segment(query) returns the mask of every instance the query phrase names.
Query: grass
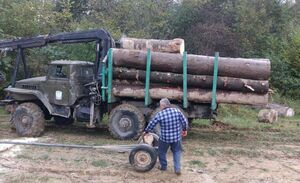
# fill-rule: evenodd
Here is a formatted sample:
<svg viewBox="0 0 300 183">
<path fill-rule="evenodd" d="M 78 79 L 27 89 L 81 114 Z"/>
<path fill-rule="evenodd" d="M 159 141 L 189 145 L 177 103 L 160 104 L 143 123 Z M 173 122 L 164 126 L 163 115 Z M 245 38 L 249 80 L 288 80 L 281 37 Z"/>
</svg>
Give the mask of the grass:
<svg viewBox="0 0 300 183">
<path fill-rule="evenodd" d="M 108 167 L 108 162 L 105 160 L 94 160 L 90 163 L 95 167 L 99 167 L 104 168 Z"/>
<path fill-rule="evenodd" d="M 221 154 L 222 154 L 234 156 L 245 156 L 250 158 L 254 158 L 259 157 L 263 154 L 259 151 L 254 149 L 222 149 L 220 150 Z"/>
<path fill-rule="evenodd" d="M 18 159 L 25 159 L 32 160 L 34 159 L 30 156 L 25 154 L 20 154 L 15 157 Z"/>
<path fill-rule="evenodd" d="M 192 125 L 196 127 L 209 127 L 211 125 L 210 120 L 204 119 L 195 119 L 197 120 L 193 120 Z"/>
<path fill-rule="evenodd" d="M 40 156 L 39 155 L 38 159 L 45 160 L 49 160 L 50 158 L 48 154 L 44 154 Z"/>
<path fill-rule="evenodd" d="M 261 168 L 262 171 L 265 172 L 269 172 L 269 170 L 265 168 Z"/>
<path fill-rule="evenodd" d="M 287 104 L 291 104 L 290 106 L 295 109 L 296 114 L 294 117 L 288 118 L 279 118 L 277 122 L 273 124 L 261 123 L 257 122 L 257 115 L 259 110 L 249 106 L 234 105 L 230 105 L 226 104 L 219 105 L 218 112 L 217 120 L 229 125 L 233 128 L 240 129 L 251 129 L 261 131 L 279 130 L 284 131 L 289 131 L 296 132 L 300 130 L 300 125 L 299 127 L 300 121 L 300 101 L 289 100 L 285 99 Z M 193 127 L 212 128 L 210 120 L 200 119 L 196 119 L 198 120 L 193 120 Z"/>
<path fill-rule="evenodd" d="M 73 160 L 77 163 L 82 163 L 80 162 L 87 160 L 83 157 L 78 157 Z"/>
<path fill-rule="evenodd" d="M 4 107 L 2 106 L 0 106 L 0 115 L 7 115 L 7 112 L 6 112 Z"/>
<path fill-rule="evenodd" d="M 211 156 L 217 156 L 218 153 L 217 152 L 215 149 L 209 148 L 208 150 L 207 148 L 207 153 Z"/>
<path fill-rule="evenodd" d="M 200 156 L 204 156 L 204 151 L 200 149 L 195 149 L 193 152 L 194 155 Z"/>
<path fill-rule="evenodd" d="M 195 166 L 201 168 L 205 168 L 206 166 L 206 164 L 199 160 L 191 160 L 193 161 L 189 161 L 188 163 L 193 166 Z"/>
</svg>

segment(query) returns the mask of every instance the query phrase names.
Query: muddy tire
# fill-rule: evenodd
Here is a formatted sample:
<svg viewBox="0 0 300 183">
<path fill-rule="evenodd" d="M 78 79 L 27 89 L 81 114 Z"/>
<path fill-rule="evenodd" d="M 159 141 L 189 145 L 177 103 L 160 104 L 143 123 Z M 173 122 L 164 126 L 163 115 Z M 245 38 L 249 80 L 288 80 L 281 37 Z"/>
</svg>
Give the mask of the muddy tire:
<svg viewBox="0 0 300 183">
<path fill-rule="evenodd" d="M 157 156 L 158 156 L 156 151 L 155 148 L 152 147 L 148 145 L 142 144 L 138 146 L 131 150 L 129 157 L 129 162 L 134 169 L 139 172 L 146 172 L 151 170 L 155 165 L 157 161 Z"/>
<path fill-rule="evenodd" d="M 157 124 L 153 130 L 153 133 L 157 134 L 160 138 L 161 131 L 160 124 Z M 171 104 L 171 108 L 175 108 L 180 110 L 184 116 L 188 119 L 187 117 L 188 117 L 187 113 L 181 108 L 178 106 L 174 104 Z M 157 108 L 151 113 L 149 121 L 155 117 L 157 113 L 161 111 L 161 110 L 159 107 Z"/>
<path fill-rule="evenodd" d="M 40 107 L 33 103 L 22 103 L 17 107 L 15 112 L 12 115 L 12 121 L 18 135 L 24 137 L 34 137 L 41 136 L 44 130 L 45 126 L 45 121 L 43 112 L 40 108 Z"/>
<path fill-rule="evenodd" d="M 139 109 L 132 105 L 128 104 L 121 104 L 113 109 L 110 114 L 109 117 L 109 130 L 112 136 L 115 138 L 123 140 L 132 139 L 137 139 L 144 129 L 145 125 L 145 119 L 143 114 Z"/>
<path fill-rule="evenodd" d="M 65 126 L 70 125 L 74 123 L 74 119 L 72 118 L 67 118 L 59 116 L 53 116 L 55 124 L 61 126 Z"/>
</svg>

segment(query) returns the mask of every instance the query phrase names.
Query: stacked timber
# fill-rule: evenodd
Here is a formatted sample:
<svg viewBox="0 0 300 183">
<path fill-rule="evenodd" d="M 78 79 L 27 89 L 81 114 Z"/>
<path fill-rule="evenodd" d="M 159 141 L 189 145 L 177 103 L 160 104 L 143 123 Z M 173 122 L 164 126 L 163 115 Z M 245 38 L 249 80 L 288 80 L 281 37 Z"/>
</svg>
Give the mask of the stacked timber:
<svg viewBox="0 0 300 183">
<path fill-rule="evenodd" d="M 149 48 L 155 51 L 151 52 L 150 97 L 154 99 L 158 99 L 166 97 L 172 100 L 182 100 L 183 96 L 183 92 L 182 88 L 183 82 L 183 59 L 181 47 L 184 42 L 178 42 L 179 39 L 175 40 L 167 40 L 163 41 L 155 40 L 143 40 L 129 38 L 121 40 L 122 49 L 113 49 L 113 76 L 114 80 L 113 95 L 121 97 L 130 97 L 142 99 L 145 95 L 145 88 L 147 53 L 145 50 Z M 217 103 L 247 104 L 252 105 L 265 105 L 268 101 L 269 80 L 271 67 L 269 59 L 255 59 L 231 58 L 219 57 L 217 88 Z M 187 69 L 188 101 L 198 103 L 210 103 L 212 96 L 213 71 L 214 67 L 214 57 L 198 55 L 187 55 L 188 62 Z"/>
<path fill-rule="evenodd" d="M 179 38 L 171 40 L 166 40 L 146 39 L 126 38 L 121 38 L 120 42 L 121 46 L 123 49 L 136 50 L 142 50 L 147 51 L 147 49 L 150 49 L 155 52 L 160 52 L 175 53 L 179 53 L 183 54 L 183 53 L 185 49 L 185 44 L 183 39 L 179 39 Z"/>
</svg>

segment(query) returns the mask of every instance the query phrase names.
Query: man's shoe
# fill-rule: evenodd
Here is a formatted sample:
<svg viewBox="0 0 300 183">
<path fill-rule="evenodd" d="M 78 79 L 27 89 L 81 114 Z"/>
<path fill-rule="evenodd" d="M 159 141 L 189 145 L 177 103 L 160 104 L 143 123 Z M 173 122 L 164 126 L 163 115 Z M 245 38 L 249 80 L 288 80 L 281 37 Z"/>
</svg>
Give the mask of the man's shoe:
<svg viewBox="0 0 300 183">
<path fill-rule="evenodd" d="M 158 166 L 158 169 L 162 171 L 166 171 L 168 169 L 163 167 L 159 166 Z"/>
<path fill-rule="evenodd" d="M 179 171 L 174 173 L 178 176 L 182 175 L 181 174 L 181 172 Z"/>
</svg>

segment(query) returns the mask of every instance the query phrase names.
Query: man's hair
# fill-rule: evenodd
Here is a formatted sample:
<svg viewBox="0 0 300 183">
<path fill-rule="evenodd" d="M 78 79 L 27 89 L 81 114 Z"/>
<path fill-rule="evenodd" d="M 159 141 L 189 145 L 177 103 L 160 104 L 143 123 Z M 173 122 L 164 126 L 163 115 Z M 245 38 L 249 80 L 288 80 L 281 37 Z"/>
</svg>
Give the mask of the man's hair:
<svg viewBox="0 0 300 183">
<path fill-rule="evenodd" d="M 166 98 L 164 98 L 160 100 L 160 104 L 162 104 L 166 106 L 166 107 L 170 107 L 171 105 L 170 101 Z"/>
</svg>

